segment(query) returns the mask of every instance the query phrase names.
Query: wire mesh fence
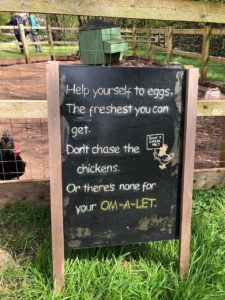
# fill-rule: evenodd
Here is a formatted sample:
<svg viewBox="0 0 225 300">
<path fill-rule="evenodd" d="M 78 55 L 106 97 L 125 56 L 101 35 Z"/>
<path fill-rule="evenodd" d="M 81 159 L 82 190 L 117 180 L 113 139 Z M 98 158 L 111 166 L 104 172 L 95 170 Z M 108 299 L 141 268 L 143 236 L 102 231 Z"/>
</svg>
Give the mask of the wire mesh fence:
<svg viewBox="0 0 225 300">
<path fill-rule="evenodd" d="M 177 62 L 183 65 L 192 65 L 201 69 L 201 55 L 203 43 L 203 34 L 199 34 L 199 30 L 203 30 L 203 27 L 190 34 L 184 34 L 185 29 L 181 30 L 179 34 L 174 32 L 172 36 L 172 50 L 176 50 L 199 54 L 195 57 L 186 57 L 173 53 L 169 47 L 168 32 L 168 27 L 158 28 L 157 26 L 138 28 L 130 21 L 130 26 L 121 28 L 121 35 L 114 35 L 113 31 L 103 34 L 103 40 L 114 40 L 121 37 L 128 42 L 128 49 L 120 54 L 116 62 L 112 53 L 108 54 L 107 64 L 110 65 L 131 67 L 135 66 L 144 67 L 158 66 L 169 61 Z M 13 30 L 9 31 L 2 29 L 2 35 L 7 36 L 12 41 L 0 42 L 0 101 L 5 99 L 18 100 L 46 100 L 46 62 L 38 62 L 30 64 L 3 64 L 2 61 L 6 58 L 23 58 L 18 43 L 15 39 Z M 29 114 L 26 119 L 8 119 L 0 120 L 0 134 L 2 135 L 4 131 L 8 131 L 15 144 L 18 144 L 21 150 L 20 156 L 26 164 L 25 171 L 19 179 L 44 179 L 49 177 L 48 162 L 48 146 L 47 119 L 29 119 Z M 225 142 L 223 138 L 224 126 L 224 117 L 199 117 L 197 121 L 197 129 L 195 163 L 195 168 L 217 168 L 225 165 L 224 157 L 225 147 Z M 52 26 L 51 31 L 56 56 L 68 56 L 65 63 L 72 64 L 82 63 L 78 54 L 79 44 L 78 26 L 68 27 L 66 23 L 62 23 L 60 27 Z M 211 100 L 225 100 L 225 93 L 225 65 L 224 61 L 209 61 L 207 79 L 220 84 L 216 87 L 211 84 L 199 87 L 199 99 Z M 27 36 L 30 55 L 35 57 L 48 55 L 47 61 L 52 53 L 51 43 L 49 43 L 49 33 L 46 27 L 39 30 L 42 53 L 35 53 L 34 45 L 29 43 L 29 35 Z M 224 56 L 224 34 L 222 30 L 220 35 L 216 35 L 211 39 L 209 55 Z M 84 49 L 80 50 L 97 53 L 102 51 L 97 44 L 97 40 L 93 38 L 92 49 Z M 3 165 L 4 160 L 1 156 L 2 174 L 3 178 L 7 175 Z"/>
<path fill-rule="evenodd" d="M 0 131 L 3 137 L 6 130 L 9 138 L 13 140 L 13 145 L 3 147 L 1 141 L 0 146 L 0 179 L 16 179 L 20 177 L 20 179 L 45 179 L 49 177 L 48 166 L 48 143 L 47 120 L 39 119 L 23 119 L 11 120 L 7 119 L 0 121 Z M 18 161 L 22 160 L 25 164 L 25 169 L 23 173 L 23 167 Z M 15 153 L 15 144 L 17 149 L 17 156 Z M 19 155 L 19 160 L 17 159 Z"/>
<path fill-rule="evenodd" d="M 48 156 L 48 144 L 47 119 L 10 119 L 0 121 L 0 131 L 2 136 L 6 130 L 12 139 L 13 139 L 14 145 L 18 145 L 18 153 L 20 157 L 26 164 L 25 170 L 24 174 L 17 176 L 17 172 L 22 172 L 19 166 L 17 170 L 17 164 L 15 160 L 16 156 L 11 155 L 9 159 L 5 159 L 4 157 L 5 150 L 13 151 L 13 148 L 7 148 L 3 150 L 0 144 L 0 179 L 16 179 L 19 177 L 23 180 L 30 179 L 45 179 L 49 177 Z M 224 127 L 224 117 L 198 117 L 197 122 L 196 148 L 195 151 L 195 168 L 197 169 L 218 168 L 225 164 L 224 157 L 225 140 L 222 140 Z M 15 174 L 11 178 L 7 178 L 10 173 Z M 7 162 L 11 166 L 4 166 L 2 165 Z"/>
</svg>

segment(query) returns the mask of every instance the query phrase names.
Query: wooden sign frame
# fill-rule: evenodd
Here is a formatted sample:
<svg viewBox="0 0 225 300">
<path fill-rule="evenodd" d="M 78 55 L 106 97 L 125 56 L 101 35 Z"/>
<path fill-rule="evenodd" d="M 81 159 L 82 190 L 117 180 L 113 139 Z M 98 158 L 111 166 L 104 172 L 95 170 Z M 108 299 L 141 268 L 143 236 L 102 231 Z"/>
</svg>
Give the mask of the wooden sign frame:
<svg viewBox="0 0 225 300">
<path fill-rule="evenodd" d="M 62 290 L 64 286 L 64 242 L 63 219 L 62 163 L 61 152 L 60 109 L 59 82 L 59 64 L 56 62 L 50 62 L 47 66 L 47 88 L 48 110 L 49 149 L 50 188 L 51 202 L 51 218 L 52 240 L 53 273 L 54 289 L 56 292 Z M 183 160 L 181 197 L 180 218 L 180 231 L 179 268 L 179 272 L 182 280 L 188 274 L 189 268 L 190 244 L 191 223 L 192 199 L 193 182 L 194 160 L 195 139 L 197 106 L 198 84 L 198 68 L 191 68 L 187 70 L 186 83 L 186 96 L 184 120 Z"/>
</svg>

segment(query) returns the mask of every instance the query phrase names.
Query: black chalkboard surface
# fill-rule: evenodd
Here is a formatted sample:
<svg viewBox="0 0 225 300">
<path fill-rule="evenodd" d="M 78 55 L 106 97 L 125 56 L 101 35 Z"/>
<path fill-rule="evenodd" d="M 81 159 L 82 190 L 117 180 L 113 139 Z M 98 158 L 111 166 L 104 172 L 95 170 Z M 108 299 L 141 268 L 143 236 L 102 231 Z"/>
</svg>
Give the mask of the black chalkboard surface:
<svg viewBox="0 0 225 300">
<path fill-rule="evenodd" d="M 186 70 L 179 68 L 145 68 L 70 66 L 59 65 L 61 131 L 62 141 L 62 166 L 64 218 L 64 231 L 65 247 L 70 248 L 80 248 L 174 239 L 179 238 L 179 215 L 180 211 L 183 132 L 183 115 L 185 100 L 185 92 Z"/>
</svg>

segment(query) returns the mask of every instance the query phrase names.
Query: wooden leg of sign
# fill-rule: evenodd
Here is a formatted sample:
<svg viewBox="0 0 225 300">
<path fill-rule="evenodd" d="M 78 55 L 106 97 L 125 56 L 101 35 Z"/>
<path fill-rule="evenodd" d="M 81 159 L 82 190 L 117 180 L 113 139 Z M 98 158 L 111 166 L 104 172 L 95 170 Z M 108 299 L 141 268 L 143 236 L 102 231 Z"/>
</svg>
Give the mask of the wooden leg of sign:
<svg viewBox="0 0 225 300">
<path fill-rule="evenodd" d="M 59 74 L 58 69 L 59 67 L 57 62 L 52 62 L 47 65 L 47 88 L 48 110 L 48 119 L 49 141 L 49 160 L 50 182 L 51 210 L 52 245 L 53 269 L 54 291 L 58 292 L 62 291 L 64 284 L 64 245 L 63 222 L 63 214 L 62 191 L 62 173 L 60 127 L 60 118 L 59 83 Z"/>
<path fill-rule="evenodd" d="M 194 156 L 195 142 L 196 120 L 197 94 L 198 96 L 198 69 L 194 68 L 187 69 L 187 82 L 185 111 L 184 138 L 183 161 L 182 191 L 181 198 L 181 212 L 180 235 L 180 244 L 179 267 L 179 271 L 181 279 L 184 279 L 187 275 L 189 271 L 190 242 L 191 223 L 192 203 L 193 176 L 194 172 Z"/>
</svg>

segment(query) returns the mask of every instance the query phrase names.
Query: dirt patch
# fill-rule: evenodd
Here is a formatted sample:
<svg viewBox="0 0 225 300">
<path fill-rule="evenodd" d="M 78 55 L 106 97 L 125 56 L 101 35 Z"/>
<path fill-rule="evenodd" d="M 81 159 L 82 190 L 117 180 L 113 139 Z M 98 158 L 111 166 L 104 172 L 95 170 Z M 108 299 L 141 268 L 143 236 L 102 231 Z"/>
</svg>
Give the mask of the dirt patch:
<svg viewBox="0 0 225 300">
<path fill-rule="evenodd" d="M 15 142 L 19 143 L 22 150 L 21 156 L 27 163 L 26 172 L 20 179 L 43 179 L 49 177 L 48 160 L 48 145 L 47 124 L 46 120 L 36 119 L 10 120 L 0 120 L 0 134 L 4 130 L 8 130 L 13 135 Z M 47 98 L 46 93 L 46 63 L 33 63 L 28 65 L 24 64 L 5 67 L 0 67 L 0 99 L 11 99 L 44 100 Z M 199 117 L 197 121 L 196 151 L 195 156 L 195 168 L 212 168 L 219 167 L 220 159 L 220 153 L 224 121 L 224 117 Z M 142 59 L 131 58 L 115 66 L 143 67 L 152 65 L 152 63 Z M 207 87 L 199 86 L 199 99 L 204 98 Z M 80 64 L 79 60 L 71 62 L 61 62 L 64 64 Z M 225 95 L 221 95 L 220 99 L 225 99 Z"/>
</svg>

